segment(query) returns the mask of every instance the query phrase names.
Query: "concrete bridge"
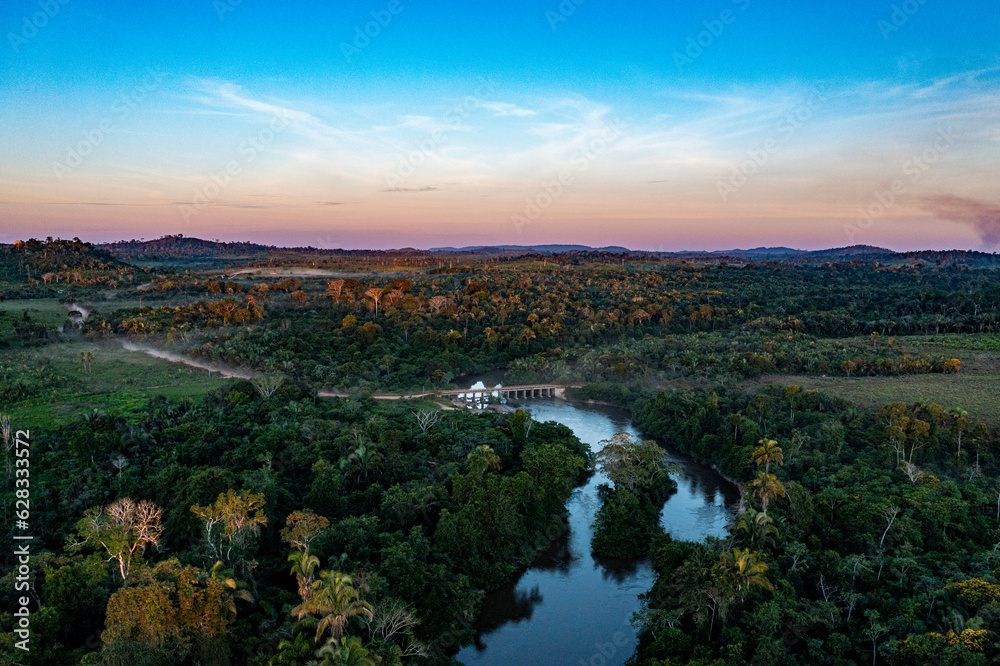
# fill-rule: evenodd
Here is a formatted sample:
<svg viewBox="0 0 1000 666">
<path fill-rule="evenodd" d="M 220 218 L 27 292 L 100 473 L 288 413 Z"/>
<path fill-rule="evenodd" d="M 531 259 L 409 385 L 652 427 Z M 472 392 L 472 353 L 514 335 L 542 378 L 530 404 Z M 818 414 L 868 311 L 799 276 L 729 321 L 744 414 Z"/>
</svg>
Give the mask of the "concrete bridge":
<svg viewBox="0 0 1000 666">
<path fill-rule="evenodd" d="M 552 397 L 563 395 L 565 387 L 552 384 L 539 384 L 535 385 L 505 386 L 497 388 L 467 389 L 444 390 L 435 392 L 439 396 L 449 398 L 458 398 L 464 395 L 465 399 L 478 400 L 487 400 L 495 393 L 507 399 L 546 397 Z"/>
<path fill-rule="evenodd" d="M 544 397 L 556 397 L 564 395 L 567 386 L 551 384 L 538 384 L 536 385 L 504 386 L 499 388 L 463 389 L 440 390 L 431 392 L 404 395 L 396 394 L 375 394 L 370 397 L 380 400 L 414 399 L 432 397 L 443 397 L 454 399 L 464 395 L 467 400 L 488 400 L 493 393 L 497 393 L 508 399 L 522 399 Z M 350 397 L 349 393 L 322 390 L 317 393 L 321 397 Z M 569 386 L 574 389 L 580 386 Z"/>
</svg>

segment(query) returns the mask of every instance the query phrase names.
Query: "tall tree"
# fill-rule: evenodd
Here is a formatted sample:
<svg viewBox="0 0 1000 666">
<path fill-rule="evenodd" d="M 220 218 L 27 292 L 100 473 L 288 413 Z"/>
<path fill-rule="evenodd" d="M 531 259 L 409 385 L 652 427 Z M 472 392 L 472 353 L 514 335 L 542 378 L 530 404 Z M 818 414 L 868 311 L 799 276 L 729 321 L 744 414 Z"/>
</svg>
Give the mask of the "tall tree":
<svg viewBox="0 0 1000 666">
<path fill-rule="evenodd" d="M 261 527 L 267 524 L 267 518 L 263 511 L 265 502 L 263 494 L 246 491 L 237 492 L 231 489 L 219 495 L 215 503 L 205 506 L 194 505 L 190 510 L 203 521 L 205 532 L 203 536 L 212 560 L 221 560 L 244 574 L 248 572 L 254 564 L 250 559 L 250 551 L 254 538 L 260 533 Z"/>
<path fill-rule="evenodd" d="M 106 507 L 96 507 L 89 510 L 76 526 L 77 541 L 71 545 L 76 549 L 86 546 L 105 551 L 109 561 L 115 561 L 121 578 L 126 585 L 134 561 L 141 558 L 147 547 L 158 543 L 162 535 L 162 510 L 150 501 L 144 500 L 137 503 L 128 497 L 119 499 Z"/>
<path fill-rule="evenodd" d="M 754 451 L 753 455 L 756 460 L 758 467 L 763 463 L 765 466 L 765 473 L 770 475 L 770 464 L 783 465 L 784 460 L 783 455 L 783 449 L 779 446 L 777 440 L 765 439 L 761 439 Z"/>
</svg>

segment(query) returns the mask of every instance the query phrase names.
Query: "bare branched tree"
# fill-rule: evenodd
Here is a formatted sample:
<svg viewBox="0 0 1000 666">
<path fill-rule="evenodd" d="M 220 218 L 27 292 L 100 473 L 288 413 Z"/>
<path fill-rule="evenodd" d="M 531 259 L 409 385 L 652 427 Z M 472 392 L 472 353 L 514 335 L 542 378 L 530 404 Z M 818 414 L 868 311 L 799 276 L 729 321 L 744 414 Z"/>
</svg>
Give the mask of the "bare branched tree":
<svg viewBox="0 0 1000 666">
<path fill-rule="evenodd" d="M 260 395 L 268 400 L 277 390 L 281 385 L 284 379 L 279 375 L 264 375 L 251 380 L 255 388 Z"/>
<path fill-rule="evenodd" d="M 881 548 L 885 538 L 901 510 L 898 506 L 888 506 L 882 509 L 882 513 L 887 522 L 887 526 L 880 540 L 879 548 Z"/>
<path fill-rule="evenodd" d="M 905 460 L 901 465 L 904 472 L 910 480 L 911 484 L 915 484 L 919 479 L 925 476 L 925 472 L 921 470 L 915 465 Z"/>
<path fill-rule="evenodd" d="M 414 415 L 422 432 L 425 433 L 439 421 L 440 417 L 440 412 L 437 410 L 425 410 L 423 411 L 415 412 Z"/>
<path fill-rule="evenodd" d="M 329 283 L 325 294 L 336 301 L 342 296 L 343 289 L 347 281 L 343 279 L 339 279 Z"/>
<path fill-rule="evenodd" d="M 114 455 L 111 462 L 113 467 L 117 470 L 117 475 L 120 479 L 122 473 L 124 469 L 128 467 L 129 463 L 128 459 L 122 454 L 119 453 Z"/>
<path fill-rule="evenodd" d="M 386 291 L 385 288 L 376 287 L 372 287 L 365 292 L 365 295 L 373 301 L 375 308 L 375 317 L 378 318 L 379 305 Z"/>
<path fill-rule="evenodd" d="M 375 607 L 372 620 L 370 624 L 370 629 L 373 637 L 377 637 L 386 643 L 393 643 L 397 638 L 407 640 L 401 656 L 408 657 L 427 657 L 428 653 L 426 646 L 412 638 L 413 631 L 419 622 L 412 611 L 404 604 L 395 600 L 391 601 L 383 601 Z"/>
<path fill-rule="evenodd" d="M 147 546 L 156 545 L 162 536 L 162 510 L 152 502 L 144 500 L 137 503 L 126 497 L 116 501 L 104 508 L 97 507 L 86 512 L 84 517 L 77 525 L 77 533 L 81 540 L 72 546 L 76 549 L 85 545 L 104 550 L 108 555 L 108 562 L 113 561 L 117 563 L 122 580 L 126 585 L 132 561 L 141 557 Z"/>
<path fill-rule="evenodd" d="M 434 296 L 429 299 L 429 304 L 431 308 L 434 312 L 438 312 L 444 308 L 449 302 L 448 298 L 444 296 L 438 295 L 439 296 Z"/>
</svg>

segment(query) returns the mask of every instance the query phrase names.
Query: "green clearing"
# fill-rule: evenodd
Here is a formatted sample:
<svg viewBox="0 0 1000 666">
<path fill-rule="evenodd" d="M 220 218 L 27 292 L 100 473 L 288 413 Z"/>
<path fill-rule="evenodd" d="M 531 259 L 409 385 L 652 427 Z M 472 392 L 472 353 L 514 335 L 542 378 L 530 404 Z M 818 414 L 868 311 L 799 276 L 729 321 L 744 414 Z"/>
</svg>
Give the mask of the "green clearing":
<svg viewBox="0 0 1000 666">
<path fill-rule="evenodd" d="M 33 299 L 0 301 L 0 339 L 12 335 L 14 321 L 22 316 L 26 310 L 33 321 L 50 329 L 63 325 L 68 318 L 69 309 L 55 297 L 47 299 Z"/>
<path fill-rule="evenodd" d="M 806 390 L 818 389 L 862 407 L 877 410 L 889 403 L 900 401 L 908 403 L 930 402 L 938 404 L 947 409 L 962 408 L 975 418 L 995 426 L 1000 424 L 1000 372 L 910 375 L 891 377 L 868 377 L 856 378 L 803 376 L 799 375 L 767 376 L 752 383 L 757 387 L 768 384 L 797 385 Z"/>
<path fill-rule="evenodd" d="M 141 410 L 147 397 L 163 395 L 175 400 L 202 395 L 223 385 L 227 380 L 203 370 L 156 358 L 140 352 L 131 352 L 114 345 L 102 345 L 81 341 L 73 341 L 40 348 L 6 351 L 0 364 L 0 388 L 14 396 L 18 391 L 22 399 L 9 401 L 2 409 L 24 427 L 50 426 L 72 420 L 82 410 L 94 408 L 128 414 Z M 84 367 L 80 355 L 89 351 L 94 358 L 90 370 Z"/>
<path fill-rule="evenodd" d="M 1000 354 L 1000 336 L 993 334 L 947 334 L 941 335 L 911 338 L 907 339 L 911 344 L 938 349 L 951 349 L 969 352 L 990 352 Z"/>
<path fill-rule="evenodd" d="M 957 374 L 929 374 L 880 377 L 840 377 L 793 375 L 771 375 L 749 383 L 757 388 L 767 384 L 798 385 L 805 389 L 818 389 L 862 407 L 877 410 L 889 403 L 900 401 L 908 403 L 930 402 L 938 404 L 947 409 L 962 408 L 979 420 L 995 426 L 1000 425 L 1000 338 L 996 335 L 950 335 L 898 337 L 899 346 L 916 353 L 931 353 L 958 358 L 962 363 L 962 371 Z"/>
</svg>

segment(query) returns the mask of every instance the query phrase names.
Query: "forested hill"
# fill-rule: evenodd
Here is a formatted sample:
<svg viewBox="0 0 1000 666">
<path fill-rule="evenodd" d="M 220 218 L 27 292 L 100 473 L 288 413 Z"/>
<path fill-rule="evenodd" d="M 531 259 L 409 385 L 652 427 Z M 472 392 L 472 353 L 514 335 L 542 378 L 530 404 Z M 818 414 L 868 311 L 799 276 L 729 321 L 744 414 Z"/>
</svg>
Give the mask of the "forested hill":
<svg viewBox="0 0 1000 666">
<path fill-rule="evenodd" d="M 124 240 L 106 244 L 100 246 L 123 260 L 151 264 L 171 264 L 185 262 L 242 264 L 261 262 L 278 263 L 315 262 L 317 257 L 332 258 L 356 258 L 382 260 L 432 258 L 429 252 L 406 248 L 391 251 L 367 250 L 328 249 L 309 247 L 282 247 L 263 245 L 247 242 L 221 242 L 189 237 L 178 234 L 151 240 Z"/>
<path fill-rule="evenodd" d="M 122 258 L 144 259 L 157 258 L 210 258 L 226 256 L 233 257 L 263 256 L 280 251 L 277 247 L 260 245 L 247 242 L 225 243 L 184 236 L 180 234 L 166 236 L 152 240 L 124 240 L 103 245 L 102 247 Z"/>
<path fill-rule="evenodd" d="M 71 240 L 54 240 L 50 238 L 43 241 L 32 239 L 0 247 L 0 279 L 12 282 L 37 280 L 61 282 L 65 279 L 81 280 L 88 273 L 116 271 L 120 273 L 130 272 L 134 269 L 105 250 L 75 238 Z"/>
<path fill-rule="evenodd" d="M 950 250 L 948 251 L 920 251 L 895 254 L 895 258 L 916 263 L 920 262 L 939 265 L 955 264 L 978 267 L 995 267 L 1000 266 L 1000 254 L 966 250 Z"/>
</svg>

